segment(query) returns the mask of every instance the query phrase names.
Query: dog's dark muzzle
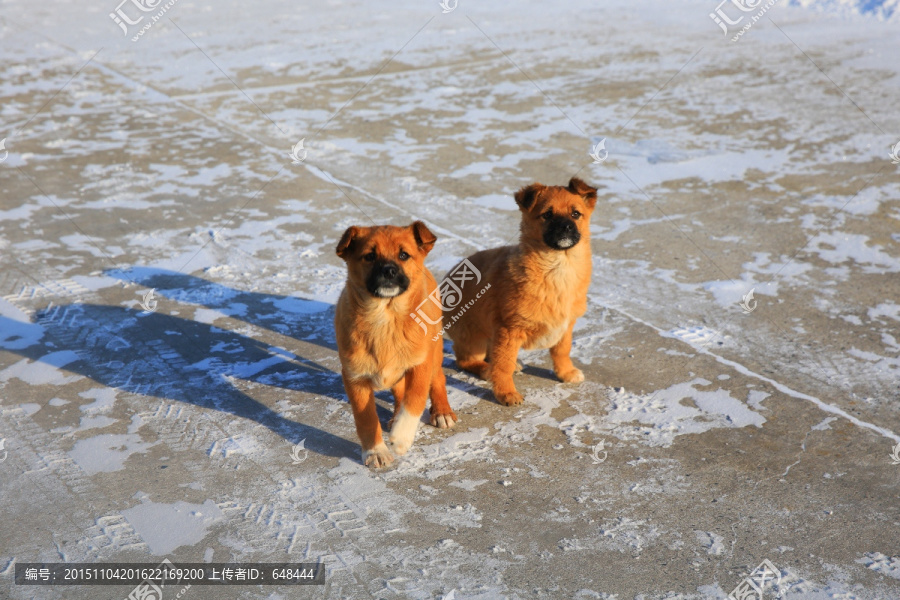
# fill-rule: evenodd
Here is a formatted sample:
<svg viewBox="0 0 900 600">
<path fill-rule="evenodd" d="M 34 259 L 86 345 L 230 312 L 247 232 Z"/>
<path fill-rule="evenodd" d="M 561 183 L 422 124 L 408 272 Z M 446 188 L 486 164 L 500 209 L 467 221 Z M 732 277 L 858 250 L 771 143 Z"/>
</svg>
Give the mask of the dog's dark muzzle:
<svg viewBox="0 0 900 600">
<path fill-rule="evenodd" d="M 543 239 L 546 244 L 553 249 L 564 250 L 574 247 L 580 240 L 580 234 L 575 223 L 572 219 L 564 217 L 555 217 L 549 221 L 544 230 Z"/>
<path fill-rule="evenodd" d="M 387 298 L 393 297 L 405 292 L 409 285 L 409 279 L 398 264 L 392 261 L 376 261 L 373 266 L 366 281 L 367 290 L 376 297 Z"/>
</svg>

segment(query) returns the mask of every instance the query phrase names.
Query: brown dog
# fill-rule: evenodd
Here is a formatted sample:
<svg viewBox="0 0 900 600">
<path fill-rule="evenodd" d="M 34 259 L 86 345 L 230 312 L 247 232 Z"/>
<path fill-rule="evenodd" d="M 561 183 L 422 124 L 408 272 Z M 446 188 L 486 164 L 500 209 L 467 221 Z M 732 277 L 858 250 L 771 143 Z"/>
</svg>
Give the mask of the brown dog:
<svg viewBox="0 0 900 600">
<path fill-rule="evenodd" d="M 452 427 L 458 419 L 448 404 L 444 374 L 442 370 L 441 313 L 440 301 L 431 301 L 437 294 L 437 283 L 423 261 L 437 239 L 422 222 L 416 221 L 409 226 L 349 227 L 337 245 L 336 252 L 347 264 L 348 279 L 336 306 L 335 327 L 343 380 L 362 445 L 362 459 L 367 466 L 381 467 L 392 463 L 393 456 L 384 442 L 374 399 L 374 391 L 391 388 L 396 403 L 390 438 L 397 454 L 402 455 L 410 448 L 429 395 L 432 399 L 430 424 L 443 428 Z M 416 318 L 415 309 L 427 319 Z"/>
<path fill-rule="evenodd" d="M 524 401 L 513 382 L 519 349 L 549 348 L 556 376 L 563 382 L 582 382 L 584 374 L 571 363 L 570 354 L 573 327 L 577 318 L 585 313 L 592 267 L 589 221 L 596 202 L 596 189 L 573 177 L 567 187 L 532 184 L 518 191 L 514 196 L 522 214 L 520 244 L 481 251 L 466 259 L 489 285 L 487 293 L 472 285 L 458 287 L 461 310 L 444 307 L 446 330 L 452 340 L 458 367 L 491 381 L 496 400 L 505 405 L 515 405 Z M 450 271 L 452 276 L 465 261 Z"/>
</svg>

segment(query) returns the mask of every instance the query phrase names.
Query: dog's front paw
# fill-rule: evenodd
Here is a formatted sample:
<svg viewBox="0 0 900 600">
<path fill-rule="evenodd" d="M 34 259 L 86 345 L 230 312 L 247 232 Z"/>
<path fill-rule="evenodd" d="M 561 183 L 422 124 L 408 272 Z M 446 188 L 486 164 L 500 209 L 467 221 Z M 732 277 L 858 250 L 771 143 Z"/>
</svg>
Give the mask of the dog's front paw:
<svg viewBox="0 0 900 600">
<path fill-rule="evenodd" d="M 413 440 L 412 437 L 400 436 L 391 436 L 390 441 L 395 452 L 398 456 L 402 456 L 408 452 L 412 445 Z"/>
<path fill-rule="evenodd" d="M 372 468 L 380 468 L 388 466 L 393 462 L 394 458 L 387 446 L 382 442 L 371 449 L 362 451 L 362 460 L 365 465 Z"/>
<path fill-rule="evenodd" d="M 395 415 L 392 426 L 389 438 L 395 452 L 399 455 L 405 454 L 411 446 L 414 440 L 419 421 L 420 415 L 413 415 L 402 408 L 399 413 Z"/>
<path fill-rule="evenodd" d="M 574 368 L 573 369 L 562 373 L 557 374 L 558 378 L 563 382 L 568 383 L 579 383 L 584 381 L 585 379 L 583 372 L 580 369 Z"/>
<path fill-rule="evenodd" d="M 521 404 L 524 400 L 523 396 L 516 391 L 500 393 L 495 393 L 497 400 L 502 404 L 506 406 L 513 406 Z"/>
<path fill-rule="evenodd" d="M 450 411 L 449 413 L 441 414 L 432 414 L 430 422 L 432 426 L 444 429 L 453 427 L 459 420 L 457 416 L 454 412 Z"/>
</svg>

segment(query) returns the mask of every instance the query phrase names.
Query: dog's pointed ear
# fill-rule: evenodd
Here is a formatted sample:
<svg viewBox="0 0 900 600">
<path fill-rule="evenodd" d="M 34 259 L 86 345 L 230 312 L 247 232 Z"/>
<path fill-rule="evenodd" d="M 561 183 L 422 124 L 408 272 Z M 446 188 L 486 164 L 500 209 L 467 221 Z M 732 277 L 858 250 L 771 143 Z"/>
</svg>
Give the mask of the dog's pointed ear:
<svg viewBox="0 0 900 600">
<path fill-rule="evenodd" d="M 570 193 L 582 196 L 590 207 L 593 208 L 597 199 L 597 189 L 587 184 L 580 179 L 574 177 L 571 178 L 567 189 Z"/>
<path fill-rule="evenodd" d="M 354 250 L 354 243 L 359 238 L 362 233 L 362 228 L 355 226 L 351 226 L 343 234 L 336 248 L 336 254 L 340 257 L 344 259 Z"/>
<path fill-rule="evenodd" d="M 412 232 L 416 241 L 417 246 L 426 254 L 432 249 L 437 239 L 435 235 L 431 232 L 423 222 L 419 221 L 415 221 L 409 226 Z"/>
<path fill-rule="evenodd" d="M 526 211 L 530 209 L 539 195 L 539 194 L 547 187 L 539 183 L 534 183 L 520 189 L 514 196 L 516 202 L 520 209 L 521 210 Z"/>
</svg>

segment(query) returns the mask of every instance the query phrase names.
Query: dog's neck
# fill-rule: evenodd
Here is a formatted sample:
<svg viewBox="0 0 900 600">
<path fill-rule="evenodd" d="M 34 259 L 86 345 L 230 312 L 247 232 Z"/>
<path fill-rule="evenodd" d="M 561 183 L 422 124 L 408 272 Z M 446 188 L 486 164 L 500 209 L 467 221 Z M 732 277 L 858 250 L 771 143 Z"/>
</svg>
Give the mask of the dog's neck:
<svg viewBox="0 0 900 600">
<path fill-rule="evenodd" d="M 408 289 L 397 296 L 389 298 L 381 298 L 373 296 L 364 288 L 354 286 L 348 282 L 347 289 L 354 299 L 353 306 L 357 307 L 357 312 L 361 314 L 368 314 L 372 315 L 381 314 L 393 314 L 406 316 L 411 312 L 409 307 L 412 289 Z"/>
<path fill-rule="evenodd" d="M 547 270 L 555 270 L 569 266 L 573 261 L 582 262 L 591 260 L 590 238 L 583 238 L 574 246 L 568 249 L 560 250 L 549 248 L 542 242 L 537 242 L 522 238 L 519 247 L 523 257 L 528 257 Z"/>
</svg>

